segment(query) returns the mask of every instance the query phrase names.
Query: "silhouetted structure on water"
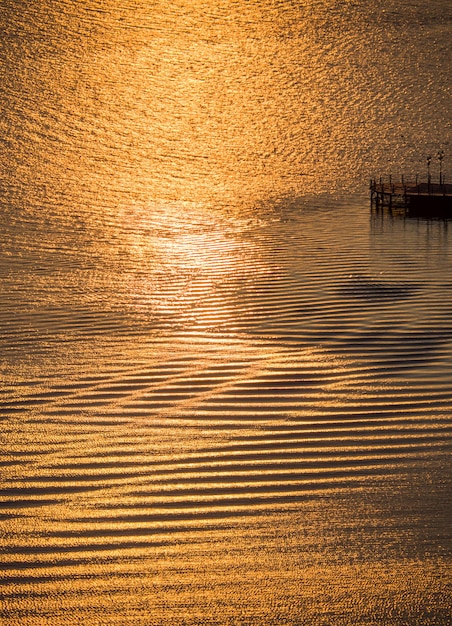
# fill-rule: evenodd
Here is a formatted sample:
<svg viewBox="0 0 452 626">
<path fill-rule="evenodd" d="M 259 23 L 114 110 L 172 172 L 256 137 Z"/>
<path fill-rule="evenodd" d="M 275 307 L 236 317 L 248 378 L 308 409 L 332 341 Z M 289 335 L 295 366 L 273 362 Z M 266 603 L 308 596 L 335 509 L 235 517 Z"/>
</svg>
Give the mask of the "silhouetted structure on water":
<svg viewBox="0 0 452 626">
<path fill-rule="evenodd" d="M 381 179 L 372 179 L 370 183 L 371 203 L 373 209 L 377 210 L 402 211 L 408 216 L 425 217 L 435 217 L 452 218 L 452 184 L 446 184 L 441 176 L 440 183 L 432 183 L 429 175 L 428 182 L 404 182 L 403 177 L 401 182 L 395 183 L 390 179 L 386 182 Z"/>
</svg>

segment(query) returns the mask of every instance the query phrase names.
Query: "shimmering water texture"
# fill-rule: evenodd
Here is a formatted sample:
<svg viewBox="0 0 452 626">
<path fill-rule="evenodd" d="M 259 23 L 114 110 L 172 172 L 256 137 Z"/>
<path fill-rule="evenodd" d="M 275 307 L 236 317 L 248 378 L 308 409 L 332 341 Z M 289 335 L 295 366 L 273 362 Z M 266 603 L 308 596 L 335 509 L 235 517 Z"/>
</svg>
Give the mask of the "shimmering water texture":
<svg viewBox="0 0 452 626">
<path fill-rule="evenodd" d="M 0 0 L 1 116 L 0 370 L 1 374 L 1 624 L 7 626 L 154 626 L 450 625 L 450 455 L 452 400 L 452 254 L 449 221 L 412 219 L 371 211 L 366 191 L 367 177 L 399 168 L 410 176 L 423 171 L 426 154 L 445 148 L 444 175 L 449 176 L 447 157 L 450 133 L 450 5 L 443 1 L 281 2 L 64 2 L 19 3 Z"/>
</svg>

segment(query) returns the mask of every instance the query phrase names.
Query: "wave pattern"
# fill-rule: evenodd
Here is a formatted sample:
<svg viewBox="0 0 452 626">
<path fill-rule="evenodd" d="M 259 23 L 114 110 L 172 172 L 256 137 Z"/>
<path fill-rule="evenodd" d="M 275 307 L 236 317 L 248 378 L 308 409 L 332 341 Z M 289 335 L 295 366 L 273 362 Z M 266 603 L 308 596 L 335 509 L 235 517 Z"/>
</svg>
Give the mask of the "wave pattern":
<svg viewBox="0 0 452 626">
<path fill-rule="evenodd" d="M 342 207 L 342 216 L 354 218 L 353 248 L 332 230 L 330 210 L 287 212 L 282 219 L 236 226 L 235 244 L 224 245 L 214 232 L 194 246 L 172 236 L 175 257 L 166 262 L 180 265 L 179 279 L 161 283 L 159 291 L 134 293 L 135 315 L 83 306 L 78 312 L 30 306 L 12 320 L 4 302 L 2 316 L 8 359 L 20 364 L 14 375 L 6 370 L 2 404 L 3 434 L 8 442 L 2 454 L 3 613 L 8 624 L 66 624 L 84 620 L 98 624 L 234 624 L 238 614 L 243 624 L 310 623 L 331 606 L 348 620 L 395 624 L 435 613 L 435 624 L 447 624 L 449 606 L 441 573 L 448 515 L 445 494 L 451 436 L 452 392 L 450 384 L 451 302 L 445 277 L 436 273 L 436 263 L 444 249 L 442 225 L 432 239 L 431 224 L 399 222 L 407 238 L 410 229 L 417 246 L 405 242 L 403 271 L 397 259 L 401 230 L 385 233 L 385 253 L 375 251 L 371 260 L 362 205 Z M 361 600 L 350 607 L 341 596 L 344 587 L 332 582 L 353 569 L 361 576 Z M 405 598 L 397 611 L 379 600 L 371 611 L 376 586 L 395 587 L 390 596 Z M 378 245 L 378 229 L 395 229 L 391 222 L 370 224 L 370 246 Z M 118 274 L 113 282 L 124 302 L 128 282 Z M 419 575 L 424 578 L 422 606 L 416 605 Z M 429 231 L 425 249 L 419 247 L 419 237 Z M 194 273 L 197 245 L 203 261 Z M 246 246 L 248 265 L 241 264 L 241 247 Z M 142 315 L 144 302 L 153 312 L 149 319 Z M 189 290 L 183 272 L 192 277 Z M 147 268 L 149 284 L 157 284 Z"/>
</svg>

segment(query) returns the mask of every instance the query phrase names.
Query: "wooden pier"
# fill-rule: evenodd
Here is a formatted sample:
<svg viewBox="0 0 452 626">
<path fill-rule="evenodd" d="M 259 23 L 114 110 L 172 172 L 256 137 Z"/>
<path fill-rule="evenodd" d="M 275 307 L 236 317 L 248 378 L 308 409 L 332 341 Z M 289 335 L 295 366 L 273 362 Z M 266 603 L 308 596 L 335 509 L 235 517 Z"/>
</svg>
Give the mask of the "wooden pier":
<svg viewBox="0 0 452 626">
<path fill-rule="evenodd" d="M 370 182 L 371 204 L 377 210 L 390 210 L 403 211 L 405 215 L 419 217 L 433 217 L 452 218 L 452 184 L 427 182 L 407 182 L 403 181 L 395 183 L 390 180 L 386 182 L 381 179 L 378 181 L 373 178 Z"/>
</svg>

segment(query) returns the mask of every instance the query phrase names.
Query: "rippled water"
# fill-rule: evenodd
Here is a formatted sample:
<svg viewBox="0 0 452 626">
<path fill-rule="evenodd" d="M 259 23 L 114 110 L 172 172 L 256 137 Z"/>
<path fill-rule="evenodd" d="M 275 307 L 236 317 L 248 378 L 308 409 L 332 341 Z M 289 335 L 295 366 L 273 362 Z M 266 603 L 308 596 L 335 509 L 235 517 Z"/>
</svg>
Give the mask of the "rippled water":
<svg viewBox="0 0 452 626">
<path fill-rule="evenodd" d="M 2 625 L 249 625 L 450 624 L 450 420 L 452 413 L 452 265 L 450 221 L 413 219 L 370 211 L 367 186 L 370 175 L 426 175 L 425 155 L 433 154 L 432 176 L 438 176 L 437 150 L 445 149 L 444 175 L 450 180 L 450 4 L 442 0 L 362 1 L 161 2 L 44 0 L 39 3 L 0 0 L 1 141 L 0 347 Z"/>
</svg>

